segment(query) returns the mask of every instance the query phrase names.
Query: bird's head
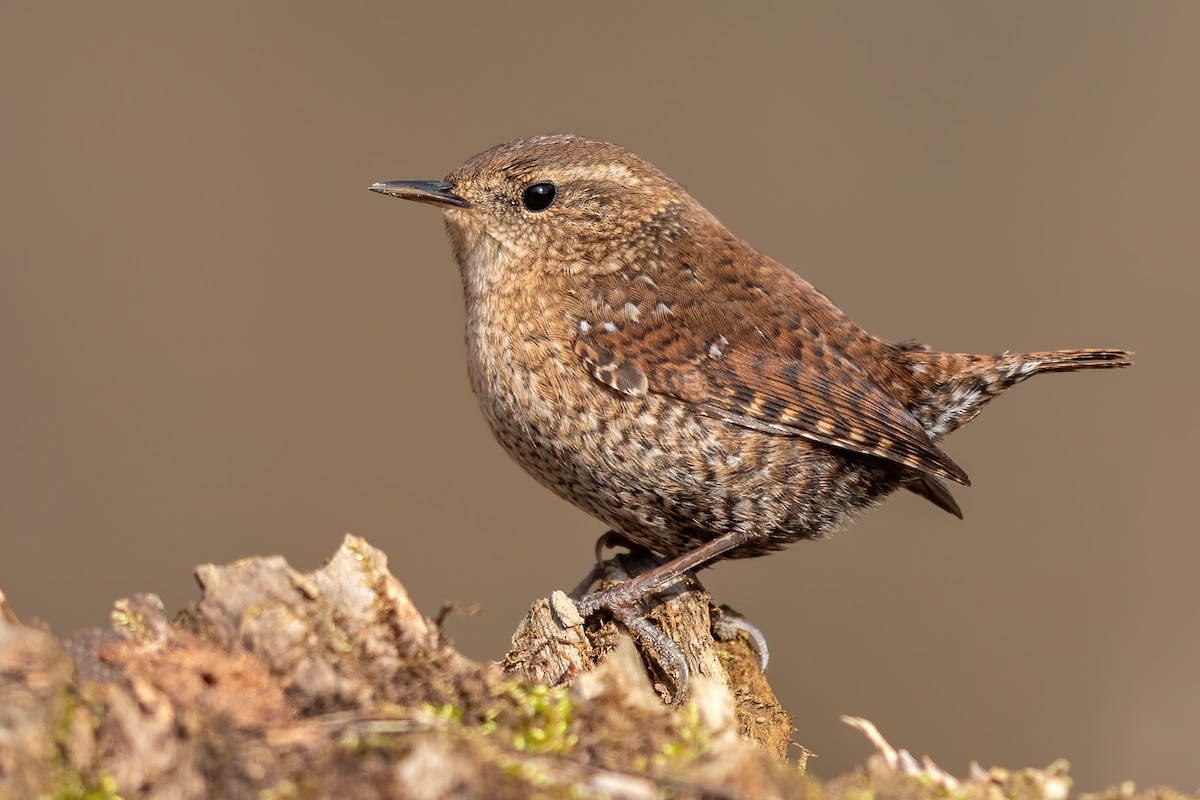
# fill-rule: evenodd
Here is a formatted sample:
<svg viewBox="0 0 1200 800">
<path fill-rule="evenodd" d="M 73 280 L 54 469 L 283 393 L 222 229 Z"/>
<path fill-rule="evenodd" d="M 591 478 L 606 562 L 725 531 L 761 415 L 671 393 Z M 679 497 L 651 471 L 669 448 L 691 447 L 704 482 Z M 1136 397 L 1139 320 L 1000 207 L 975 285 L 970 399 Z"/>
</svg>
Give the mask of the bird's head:
<svg viewBox="0 0 1200 800">
<path fill-rule="evenodd" d="M 510 141 L 478 154 L 441 181 L 393 181 L 371 185 L 373 191 L 441 207 L 466 283 L 529 279 L 538 275 L 579 275 L 651 268 L 674 238 L 686 235 L 690 228 L 716 222 L 675 182 L 644 160 L 614 144 L 572 135 L 548 135 Z"/>
</svg>

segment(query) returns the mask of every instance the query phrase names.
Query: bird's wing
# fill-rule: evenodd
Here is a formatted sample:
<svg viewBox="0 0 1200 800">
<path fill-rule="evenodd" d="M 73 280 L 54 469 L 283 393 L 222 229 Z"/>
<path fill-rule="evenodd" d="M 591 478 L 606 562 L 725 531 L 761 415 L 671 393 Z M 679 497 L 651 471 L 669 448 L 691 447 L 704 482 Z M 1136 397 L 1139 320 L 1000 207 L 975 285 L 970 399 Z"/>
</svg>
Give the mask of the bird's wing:
<svg viewBox="0 0 1200 800">
<path fill-rule="evenodd" d="M 900 402 L 885 393 L 825 335 L 807 333 L 802 340 L 785 332 L 766 331 L 712 303 L 703 302 L 680 308 L 636 306 L 603 322 L 584 321 L 573 348 L 592 376 L 614 390 L 631 395 L 658 394 L 686 402 L 706 414 L 740 426 L 782 436 L 797 436 L 827 445 L 874 456 L 967 485 L 967 474 L 944 453 Z"/>
</svg>

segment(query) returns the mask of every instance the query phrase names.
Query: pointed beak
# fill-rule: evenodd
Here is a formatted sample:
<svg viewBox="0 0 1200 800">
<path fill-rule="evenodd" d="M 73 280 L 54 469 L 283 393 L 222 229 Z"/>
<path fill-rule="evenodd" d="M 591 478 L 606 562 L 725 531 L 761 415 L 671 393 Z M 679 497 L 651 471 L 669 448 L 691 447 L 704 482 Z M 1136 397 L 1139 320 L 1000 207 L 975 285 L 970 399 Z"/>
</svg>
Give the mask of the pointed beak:
<svg viewBox="0 0 1200 800">
<path fill-rule="evenodd" d="M 370 190 L 395 197 L 439 206 L 465 208 L 469 205 L 466 200 L 453 192 L 454 186 L 446 181 L 405 181 L 402 180 L 376 183 L 370 186 Z"/>
</svg>

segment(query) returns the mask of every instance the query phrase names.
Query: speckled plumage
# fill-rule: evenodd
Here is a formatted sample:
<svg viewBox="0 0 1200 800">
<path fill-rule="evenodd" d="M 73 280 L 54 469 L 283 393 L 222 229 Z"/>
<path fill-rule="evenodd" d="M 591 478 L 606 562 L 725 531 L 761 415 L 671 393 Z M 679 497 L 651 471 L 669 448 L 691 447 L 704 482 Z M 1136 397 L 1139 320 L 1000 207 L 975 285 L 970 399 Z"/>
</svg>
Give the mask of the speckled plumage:
<svg viewBox="0 0 1200 800">
<path fill-rule="evenodd" d="M 909 488 L 955 514 L 959 510 L 941 478 L 967 484 L 966 473 L 941 450 L 937 440 L 969 421 L 989 399 L 1037 372 L 1126 366 L 1129 354 L 1119 350 L 1086 350 L 991 356 L 939 353 L 911 343 L 893 344 L 867 334 L 807 282 L 737 238 L 664 173 L 617 146 L 580 137 L 548 136 L 510 142 L 476 156 L 441 182 L 376 184 L 374 190 L 441 205 L 462 276 L 467 308 L 468 364 L 472 385 L 499 443 L 536 479 L 633 541 L 665 556 L 679 556 L 732 531 L 742 532 L 723 557 L 757 556 L 800 539 L 819 537 L 898 488 Z M 533 212 L 522 205 L 522 192 L 536 183 L 552 183 L 558 194 L 547 209 Z"/>
</svg>

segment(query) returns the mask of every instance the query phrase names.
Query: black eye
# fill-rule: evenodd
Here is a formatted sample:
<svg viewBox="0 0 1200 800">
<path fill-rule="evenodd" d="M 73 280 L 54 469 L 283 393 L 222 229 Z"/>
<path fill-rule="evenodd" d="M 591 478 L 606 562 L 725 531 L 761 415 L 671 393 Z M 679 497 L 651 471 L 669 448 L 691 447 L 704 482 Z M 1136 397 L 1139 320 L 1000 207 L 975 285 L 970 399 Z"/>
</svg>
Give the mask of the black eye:
<svg viewBox="0 0 1200 800">
<path fill-rule="evenodd" d="M 523 205 L 530 211 L 539 212 L 548 208 L 555 200 L 557 191 L 556 186 L 548 181 L 531 185 L 525 189 L 522 198 Z"/>
</svg>

